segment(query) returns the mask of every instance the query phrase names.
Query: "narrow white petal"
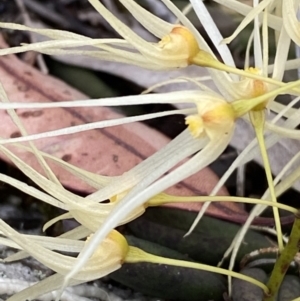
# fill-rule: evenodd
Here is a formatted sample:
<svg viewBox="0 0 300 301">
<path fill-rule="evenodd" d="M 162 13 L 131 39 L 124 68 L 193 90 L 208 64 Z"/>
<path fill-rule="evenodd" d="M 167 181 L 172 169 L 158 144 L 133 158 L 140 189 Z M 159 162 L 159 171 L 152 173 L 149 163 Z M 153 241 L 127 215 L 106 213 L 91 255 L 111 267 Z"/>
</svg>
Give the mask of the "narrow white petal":
<svg viewBox="0 0 300 301">
<path fill-rule="evenodd" d="M 140 24 L 142 25 L 149 31 L 157 37 L 161 38 L 166 35 L 170 33 L 174 25 L 167 22 L 161 19 L 149 12 L 145 9 L 132 0 L 119 0 L 129 11 Z"/>
<path fill-rule="evenodd" d="M 279 38 L 276 47 L 276 52 L 275 59 L 273 67 L 273 71 L 272 78 L 281 81 L 282 79 L 287 66 L 286 61 L 287 63 L 289 50 L 290 48 L 291 40 L 286 31 L 285 27 L 283 26 L 280 32 Z M 295 63 L 294 66 L 296 65 Z"/>
<path fill-rule="evenodd" d="M 262 54 L 261 39 L 260 28 L 260 24 L 259 20 L 258 15 L 255 15 L 254 20 L 254 53 L 255 67 L 261 69 L 262 69 L 263 65 L 262 60 Z M 254 7 L 253 11 L 259 7 L 259 2 L 258 0 L 254 0 Z M 266 8 L 272 0 L 263 0 L 260 4 L 261 6 L 263 2 L 264 2 L 266 6 L 264 7 Z M 259 13 L 259 12 L 260 11 L 256 12 Z"/>
<path fill-rule="evenodd" d="M 53 200 L 51 204 L 55 206 L 55 203 L 59 207 L 63 206 L 63 209 L 68 209 L 68 203 L 73 202 L 82 202 L 83 198 L 66 190 L 62 187 L 54 183 L 43 176 L 30 166 L 28 165 L 22 160 L 3 146 L 0 146 L 0 150 L 28 177 L 39 186 L 53 196 L 61 201 L 56 203 Z M 44 201 L 52 201 L 48 199 L 43 198 Z M 65 204 L 61 206 L 60 202 Z"/>
<path fill-rule="evenodd" d="M 157 54 L 157 48 L 156 48 L 150 43 L 146 41 L 132 31 L 129 27 L 124 24 L 109 11 L 105 8 L 103 4 L 101 4 L 99 0 L 89 0 L 89 1 L 93 6 L 109 23 L 121 36 L 140 51 L 149 55 L 155 55 L 156 52 Z"/>
<path fill-rule="evenodd" d="M 268 17 L 267 10 L 264 11 L 264 16 L 262 26 L 262 54 L 263 60 L 262 58 L 263 63 L 262 70 L 262 75 L 266 77 L 268 77 L 268 73 L 269 55 L 269 36 Z"/>
<path fill-rule="evenodd" d="M 63 40 L 70 40 L 68 39 L 77 40 L 81 40 L 85 39 L 87 40 L 92 39 L 82 35 L 76 34 L 68 31 L 49 29 L 43 29 L 33 28 L 26 26 L 14 23 L 6 23 L 0 22 L 0 28 L 4 28 L 8 29 L 17 30 L 28 31 L 40 34 L 48 37 L 52 39 L 58 40 L 62 39 Z"/>
<path fill-rule="evenodd" d="M 293 119 L 293 114 L 298 112 L 297 111 L 295 111 L 297 109 L 292 109 L 300 100 L 300 96 L 295 98 L 287 105 L 282 105 L 282 109 L 281 107 L 278 111 L 276 110 L 275 112 L 279 113 L 272 119 L 271 123 L 275 124 L 278 121 L 283 117 L 287 117 L 288 118 L 292 117 Z M 272 105 L 277 104 L 279 104 L 275 102 L 272 102 L 271 105 L 271 111 L 272 109 Z"/>
<path fill-rule="evenodd" d="M 202 25 L 205 29 L 209 37 L 218 51 L 222 59 L 226 65 L 232 66 L 234 67 L 235 65 L 231 52 L 226 44 L 221 44 L 223 37 L 220 32 L 205 5 L 203 4 L 202 0 L 190 0 L 191 3 Z"/>
<path fill-rule="evenodd" d="M 250 6 L 240 2 L 241 1 L 233 0 L 212 0 L 217 3 L 218 3 L 243 15 L 246 16 L 254 9 Z M 270 27 L 276 30 L 280 31 L 283 25 L 282 19 L 278 17 L 271 14 L 268 14 L 269 24 Z M 259 15 L 259 20 L 262 21 L 262 15 Z"/>
<path fill-rule="evenodd" d="M 229 43 L 246 27 L 250 22 L 254 20 L 256 16 L 260 14 L 273 0 L 263 0 L 263 1 L 259 3 L 256 7 L 251 9 L 247 15 L 239 25 L 233 34 L 229 37 L 224 40 L 225 43 Z M 262 16 L 261 15 L 259 21 L 261 21 Z"/>
<path fill-rule="evenodd" d="M 24 235 L 25 238 L 44 247 L 48 249 L 53 250 L 78 253 L 80 252 L 84 245 L 84 241 L 62 238 L 54 237 L 50 237 L 35 235 Z M 21 249 L 14 241 L 6 238 L 0 237 L 1 244 L 12 247 L 12 248 Z M 5 235 L 5 232 L 0 234 Z"/>
<path fill-rule="evenodd" d="M 95 46 L 103 44 L 108 43 L 112 40 L 108 39 L 109 40 L 101 39 L 90 39 L 88 40 L 52 40 L 28 44 L 21 46 L 12 47 L 3 49 L 0 49 L 0 55 L 14 54 L 17 53 L 28 51 L 41 51 L 45 49 L 52 49 L 58 47 L 67 48 L 71 47 L 90 46 Z"/>
<path fill-rule="evenodd" d="M 40 153 L 40 151 L 35 147 L 34 143 L 30 142 L 29 146 L 37 160 L 39 164 L 48 178 L 59 186 L 62 186 L 60 182 Z M 27 135 L 27 132 L 23 124 L 15 110 L 12 109 L 7 111 L 11 119 L 18 128 L 23 136 Z M 8 103 L 10 102 L 2 84 L 0 82 L 0 97 L 2 102 L 4 103 Z"/>
<path fill-rule="evenodd" d="M 265 126 L 267 127 L 265 128 L 279 135 L 284 138 L 288 138 L 298 140 L 300 140 L 300 130 L 292 129 L 288 129 L 281 126 L 278 126 L 274 124 L 270 123 L 267 122 Z"/>
<path fill-rule="evenodd" d="M 185 109 L 183 110 L 175 110 L 142 115 L 140 116 L 128 117 L 115 119 L 96 122 L 80 125 L 65 128 L 31 135 L 21 137 L 4 139 L 0 139 L 0 144 L 7 144 L 23 142 L 31 141 L 40 139 L 65 135 L 73 134 L 85 131 L 109 127 L 131 123 L 141 121 L 167 116 L 179 114 L 183 114 L 183 115 L 196 113 L 196 109 Z"/>
<path fill-rule="evenodd" d="M 298 1 L 290 0 L 284 0 L 284 4 L 282 4 L 282 10 L 283 24 L 287 32 L 293 41 L 298 45 L 300 45 L 300 23 L 297 18 L 296 14 L 297 8 L 298 10 L 297 2 Z"/>
<path fill-rule="evenodd" d="M 165 70 L 165 66 L 157 64 L 154 64 L 147 58 L 144 55 L 137 52 L 118 49 L 105 45 L 99 46 L 98 44 L 97 48 L 102 48 L 108 51 L 99 50 L 95 51 L 82 50 L 48 49 L 43 49 L 38 51 L 43 54 L 52 55 L 76 55 L 87 56 L 101 60 L 122 63 L 135 65 L 144 68 L 154 70 Z"/>
<path fill-rule="evenodd" d="M 78 100 L 71 101 L 53 102 L 42 103 L 38 102 L 26 103 L 16 103 L 12 102 L 8 103 L 0 103 L 0 109 L 11 109 L 32 108 L 30 109 L 39 108 L 52 108 L 63 107 L 61 108 L 70 107 L 84 107 L 107 106 L 132 105 L 143 104 L 166 103 L 194 103 L 206 97 L 211 97 L 217 95 L 206 92 L 196 91 L 181 91 L 166 93 L 155 94 L 141 95 L 118 97 L 104 98 L 100 99 Z"/>
<path fill-rule="evenodd" d="M 56 207 L 66 210 L 67 208 L 64 204 L 64 203 L 57 199 L 39 190 L 24 183 L 23 182 L 3 174 L 0 174 L 0 181 L 8 184 L 27 194 L 32 196 L 49 204 Z"/>
<path fill-rule="evenodd" d="M 172 167 L 181 160 L 196 152 L 203 147 L 204 139 L 191 139 L 190 131 L 187 129 L 172 140 L 164 147 L 121 176 L 115 179 L 102 189 L 88 196 L 87 199 L 93 200 L 98 202 L 104 200 L 129 189 L 136 185 L 146 177 L 154 173 L 160 168 L 160 173 L 162 172 L 161 167 L 164 170 Z M 175 154 L 177 154 L 175 159 Z"/>
<path fill-rule="evenodd" d="M 88 236 L 92 234 L 90 230 L 86 229 L 84 226 L 80 225 L 75 228 L 64 233 L 59 236 L 59 237 L 64 238 L 68 238 L 78 240 L 80 240 L 87 237 Z"/>
</svg>

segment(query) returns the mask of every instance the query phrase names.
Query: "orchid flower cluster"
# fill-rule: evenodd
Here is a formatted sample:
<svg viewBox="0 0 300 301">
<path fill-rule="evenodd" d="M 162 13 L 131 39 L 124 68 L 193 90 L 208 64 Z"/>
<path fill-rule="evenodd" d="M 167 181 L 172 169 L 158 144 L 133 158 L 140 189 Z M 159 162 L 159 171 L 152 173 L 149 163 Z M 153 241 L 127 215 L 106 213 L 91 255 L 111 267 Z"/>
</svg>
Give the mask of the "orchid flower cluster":
<svg viewBox="0 0 300 301">
<path fill-rule="evenodd" d="M 218 53 L 214 53 L 200 34 L 185 15 L 169 0 L 161 0 L 165 5 L 179 20 L 179 24 L 171 24 L 153 15 L 133 0 L 119 0 L 138 22 L 157 38 L 157 43 L 146 41 L 119 20 L 98 0 L 88 1 L 122 38 L 94 39 L 66 31 L 30 28 L 20 24 L 0 23 L 1 28 L 34 32 L 50 39 L 49 40 L 0 50 L 0 56 L 34 50 L 47 55 L 84 55 L 95 59 L 119 62 L 156 70 L 173 70 L 193 65 L 207 69 L 217 89 L 213 91 L 200 81 L 194 90 L 100 99 L 52 103 L 10 103 L 2 86 L 0 109 L 7 110 L 22 133 L 21 137 L 0 140 L 0 150 L 21 170 L 39 186 L 41 190 L 27 185 L 13 178 L 0 174 L 0 180 L 13 186 L 51 205 L 66 211 L 66 213 L 48 222 L 44 228 L 48 227 L 59 220 L 73 218 L 79 222 L 80 226 L 56 238 L 30 236 L 18 233 L 0 220 L 0 243 L 21 250 L 3 261 L 8 262 L 31 255 L 57 273 L 12 297 L 10 301 L 31 300 L 42 294 L 99 278 L 116 270 L 125 262 L 142 262 L 165 263 L 207 270 L 247 280 L 261 287 L 267 295 L 270 289 L 264 284 L 244 275 L 232 271 L 238 249 L 255 216 L 260 215 L 267 206 L 272 206 L 275 219 L 279 250 L 284 251 L 283 239 L 278 208 L 297 213 L 297 209 L 277 203 L 277 197 L 295 184 L 300 174 L 299 167 L 285 176 L 300 154 L 296 155 L 273 180 L 267 150 L 282 138 L 299 139 L 299 131 L 295 129 L 299 124 L 299 110 L 294 107 L 300 96 L 300 81 L 285 83 L 283 77 L 286 70 L 299 67 L 300 59 L 287 60 L 292 41 L 300 46 L 300 25 L 296 17 L 298 0 L 273 0 L 253 1 L 253 7 L 243 4 L 236 0 L 214 0 L 245 17 L 232 35 L 224 40 L 202 1 L 190 0 L 190 5 L 198 16 Z M 128 245 L 125 238 L 115 228 L 134 219 L 144 213 L 147 207 L 182 201 L 205 203 L 190 230 L 191 232 L 211 202 L 224 201 L 256 202 L 248 220 L 236 237 L 227 255 L 232 251 L 231 263 L 228 270 L 201 264 L 172 260 L 148 254 L 137 248 Z M 70 134 L 97 128 L 110 127 L 174 114 L 186 114 L 186 129 L 166 146 L 121 176 L 109 177 L 93 174 L 36 149 L 33 140 Z M 22 108 L 42 108 L 135 105 L 152 103 L 188 104 L 189 108 L 131 117 L 106 120 L 32 135 L 28 135 L 14 110 Z M 239 119 L 251 124 L 257 136 L 238 157 L 220 180 L 209 197 L 178 197 L 169 195 L 163 192 L 173 185 L 196 173 L 216 160 L 230 143 Z M 254 158 L 257 148 L 261 152 L 269 188 L 261 199 L 223 197 L 215 196 L 233 171 Z M 93 187 L 97 191 L 85 197 L 81 197 L 64 189 L 44 159 L 50 159 Z M 244 69 L 238 69 L 227 45 L 250 23 L 254 25 L 248 48 Z M 40 174 L 19 158 L 8 148 L 10 144 L 34 154 L 45 171 L 46 177 Z M 277 45 L 274 65 L 269 65 L 269 30 L 275 30 Z M 276 96 L 289 93 L 293 100 L 286 106 L 276 101 Z M 253 44 L 255 65 L 249 66 L 249 49 Z M 77 258 L 57 253 L 57 251 L 78 254 Z M 273 120 L 269 120 L 269 110 L 276 114 Z"/>
</svg>

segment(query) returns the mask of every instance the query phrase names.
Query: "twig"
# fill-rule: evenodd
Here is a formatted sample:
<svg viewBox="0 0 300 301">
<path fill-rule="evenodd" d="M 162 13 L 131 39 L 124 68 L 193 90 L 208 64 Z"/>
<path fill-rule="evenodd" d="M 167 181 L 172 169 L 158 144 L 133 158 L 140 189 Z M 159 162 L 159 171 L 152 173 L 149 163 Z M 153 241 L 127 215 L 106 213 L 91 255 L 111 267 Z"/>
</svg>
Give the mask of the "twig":
<svg viewBox="0 0 300 301">
<path fill-rule="evenodd" d="M 22 1 L 27 8 L 28 8 L 40 16 L 51 22 L 52 22 L 58 25 L 63 28 L 69 28 L 69 24 L 68 21 L 61 16 L 59 15 L 49 8 L 45 9 L 45 5 L 41 4 L 41 2 L 39 2 L 31 0 L 22 0 Z"/>
<path fill-rule="evenodd" d="M 32 23 L 29 15 L 22 0 L 15 0 L 16 3 L 20 11 L 21 11 L 24 22 L 25 25 L 31 27 L 32 25 Z M 48 72 L 49 72 L 42 55 L 37 53 L 34 55 L 36 55 L 37 63 L 40 69 L 44 74 L 48 74 Z M 29 33 L 31 42 L 36 42 L 36 39 L 33 33 Z"/>
<path fill-rule="evenodd" d="M 244 197 L 245 193 L 245 169 L 246 165 L 240 165 L 237 169 L 236 184 L 237 186 L 236 191 L 236 195 L 242 197 Z"/>
<path fill-rule="evenodd" d="M 55 24 L 60 28 L 67 30 L 71 30 L 90 37 L 99 37 L 99 29 L 94 29 L 93 27 L 85 26 L 74 17 L 70 16 L 70 15 L 66 9 L 64 9 L 64 4 L 59 1 L 55 1 L 55 7 L 63 11 L 60 14 L 56 11 L 47 6 L 47 10 L 44 5 L 37 1 L 31 0 L 22 0 L 25 6 L 40 16 L 44 19 L 49 21 Z"/>
</svg>

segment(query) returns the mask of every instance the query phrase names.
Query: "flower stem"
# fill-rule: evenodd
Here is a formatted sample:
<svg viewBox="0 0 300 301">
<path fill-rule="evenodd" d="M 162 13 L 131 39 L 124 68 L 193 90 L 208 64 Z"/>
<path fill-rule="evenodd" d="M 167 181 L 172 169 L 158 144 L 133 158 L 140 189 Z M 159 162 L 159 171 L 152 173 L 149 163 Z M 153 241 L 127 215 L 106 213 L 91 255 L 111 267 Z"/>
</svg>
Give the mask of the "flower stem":
<svg viewBox="0 0 300 301">
<path fill-rule="evenodd" d="M 238 68 L 229 66 L 221 62 L 216 59 L 209 53 L 205 51 L 201 50 L 200 50 L 198 54 L 194 57 L 193 58 L 191 62 L 195 65 L 203 67 L 211 68 L 230 73 L 235 74 L 240 76 L 257 80 L 260 80 L 267 83 L 281 87 L 285 87 L 286 83 L 267 77 L 257 74 L 252 73 Z M 291 90 L 297 93 L 297 96 L 300 92 L 300 89 L 294 86 Z"/>
<path fill-rule="evenodd" d="M 239 203 L 258 204 L 275 207 L 294 213 L 294 214 L 299 211 L 295 208 L 291 207 L 284 204 L 271 202 L 272 201 L 246 197 L 219 196 L 183 196 L 169 195 L 165 193 L 160 193 L 152 198 L 147 202 L 147 206 L 153 207 L 167 204 L 182 203 L 204 203 L 208 201 L 211 202 L 234 202 Z"/>
<path fill-rule="evenodd" d="M 271 172 L 270 164 L 268 156 L 266 149 L 264 138 L 264 133 L 265 113 L 263 109 L 258 111 L 250 111 L 250 118 L 253 126 L 255 130 L 257 139 L 259 144 L 262 157 L 263 161 L 269 189 L 271 198 L 273 202 L 277 203 L 277 200 L 273 180 Z M 278 245 L 280 252 L 283 250 L 283 238 L 280 220 L 279 211 L 277 207 L 273 207 L 273 211 L 278 241 Z"/>
<path fill-rule="evenodd" d="M 276 262 L 267 285 L 269 289 L 269 293 L 265 295 L 264 301 L 273 301 L 278 290 L 288 269 L 290 264 L 293 260 L 299 249 L 300 235 L 300 211 L 295 215 L 295 220 L 293 226 L 288 243 L 287 244 Z"/>
<path fill-rule="evenodd" d="M 236 272 L 221 268 L 199 263 L 173 259 L 157 256 L 146 252 L 136 247 L 130 246 L 126 257 L 124 262 L 128 263 L 132 263 L 147 262 L 157 264 L 163 264 L 172 266 L 176 266 L 189 268 L 202 270 L 231 276 L 249 282 L 262 288 L 265 294 L 268 294 L 268 290 L 265 284 L 262 283 L 255 279 L 245 275 Z"/>
</svg>

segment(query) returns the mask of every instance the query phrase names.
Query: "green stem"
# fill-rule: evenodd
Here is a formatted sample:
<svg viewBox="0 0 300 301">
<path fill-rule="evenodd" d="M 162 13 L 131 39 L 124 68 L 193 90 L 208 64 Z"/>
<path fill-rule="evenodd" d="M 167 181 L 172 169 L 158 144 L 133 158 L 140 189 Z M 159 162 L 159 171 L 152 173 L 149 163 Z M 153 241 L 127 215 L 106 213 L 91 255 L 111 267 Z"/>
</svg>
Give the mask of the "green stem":
<svg viewBox="0 0 300 301">
<path fill-rule="evenodd" d="M 274 207 L 294 213 L 294 214 L 299 211 L 295 208 L 279 203 L 275 203 L 271 201 L 246 197 L 219 196 L 183 196 L 169 195 L 165 193 L 160 193 L 152 198 L 147 202 L 147 206 L 152 207 L 159 206 L 167 204 L 182 203 L 195 203 L 216 202 L 235 202 L 239 203 L 258 204 Z"/>
<path fill-rule="evenodd" d="M 264 137 L 264 133 L 265 113 L 262 109 L 258 111 L 250 111 L 250 119 L 255 130 L 263 161 L 267 180 L 271 198 L 272 202 L 277 203 L 276 193 L 275 190 L 271 171 L 270 164 L 265 144 Z M 273 211 L 276 229 L 277 233 L 278 243 L 279 250 L 282 251 L 283 249 L 282 231 L 281 226 L 279 212 L 278 208 L 273 207 Z"/>
<path fill-rule="evenodd" d="M 285 87 L 283 86 L 287 84 L 286 83 L 267 77 L 249 72 L 233 67 L 227 65 L 221 62 L 216 59 L 209 53 L 205 51 L 201 50 L 200 50 L 198 54 L 192 59 L 192 63 L 195 65 L 203 67 L 211 68 L 226 72 L 253 79 L 258 80 L 274 85 L 281 87 Z M 293 87 L 292 90 L 298 94 L 300 93 L 300 89 L 298 88 Z"/>
<path fill-rule="evenodd" d="M 173 266 L 183 267 L 202 270 L 210 272 L 217 273 L 233 277 L 249 282 L 262 288 L 265 294 L 268 294 L 268 289 L 266 285 L 251 277 L 236 272 L 221 268 L 199 263 L 173 259 L 157 256 L 146 252 L 136 247 L 130 246 L 124 262 L 128 263 L 132 263 L 147 262 L 157 264 L 163 264 Z"/>
<path fill-rule="evenodd" d="M 267 285 L 269 289 L 269 293 L 265 295 L 264 301 L 273 301 L 278 290 L 288 269 L 290 264 L 293 260 L 299 249 L 300 237 L 300 211 L 295 215 L 295 220 L 293 226 L 288 243 L 287 244 L 276 262 Z"/>
<path fill-rule="evenodd" d="M 234 109 L 236 118 L 242 116 L 248 112 L 252 110 L 253 110 L 269 100 L 275 97 L 281 93 L 286 93 L 287 91 L 300 85 L 300 81 L 298 79 L 297 81 L 291 82 L 279 88 L 277 88 L 269 92 L 268 92 L 256 97 L 248 99 L 242 99 L 236 100 L 231 103 L 233 108 Z"/>
</svg>

